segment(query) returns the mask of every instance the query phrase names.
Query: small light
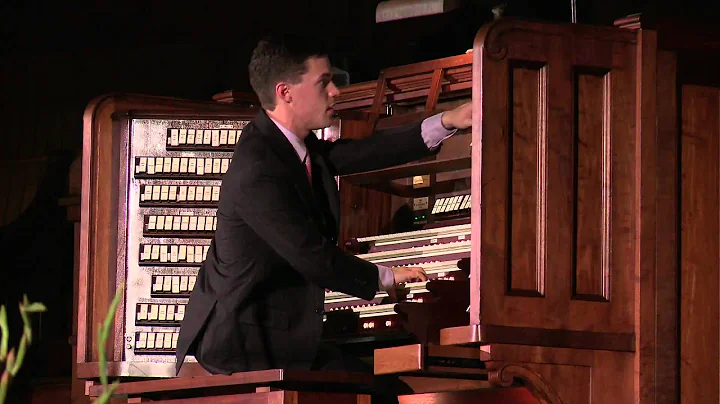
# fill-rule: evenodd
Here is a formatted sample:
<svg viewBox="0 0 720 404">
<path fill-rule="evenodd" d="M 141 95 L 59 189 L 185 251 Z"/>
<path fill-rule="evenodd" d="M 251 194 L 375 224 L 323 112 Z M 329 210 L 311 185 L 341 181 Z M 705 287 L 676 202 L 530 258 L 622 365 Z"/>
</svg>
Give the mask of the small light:
<svg viewBox="0 0 720 404">
<path fill-rule="evenodd" d="M 392 321 L 388 320 L 385 322 L 385 326 L 388 327 L 390 327 L 392 325 Z"/>
</svg>

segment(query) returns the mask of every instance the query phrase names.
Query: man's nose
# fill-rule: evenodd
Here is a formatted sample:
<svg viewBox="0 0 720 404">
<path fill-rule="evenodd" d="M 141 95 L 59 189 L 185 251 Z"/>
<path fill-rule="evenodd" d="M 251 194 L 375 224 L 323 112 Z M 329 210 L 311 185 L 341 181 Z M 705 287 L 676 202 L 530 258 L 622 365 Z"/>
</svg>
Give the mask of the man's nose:
<svg viewBox="0 0 720 404">
<path fill-rule="evenodd" d="M 340 92 L 339 90 L 333 82 L 330 82 L 328 86 L 328 96 L 332 98 L 336 97 Z"/>
</svg>

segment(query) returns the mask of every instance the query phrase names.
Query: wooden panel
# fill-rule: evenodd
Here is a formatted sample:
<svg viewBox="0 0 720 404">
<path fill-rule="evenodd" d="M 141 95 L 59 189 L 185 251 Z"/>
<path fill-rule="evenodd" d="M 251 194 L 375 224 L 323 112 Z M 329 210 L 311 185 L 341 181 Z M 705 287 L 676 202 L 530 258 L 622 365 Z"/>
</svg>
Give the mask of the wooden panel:
<svg viewBox="0 0 720 404">
<path fill-rule="evenodd" d="M 666 403 L 677 402 L 679 395 L 679 365 L 678 361 L 679 343 L 679 276 L 678 249 L 679 227 L 678 223 L 679 187 L 679 126 L 677 106 L 676 58 L 674 53 L 661 50 L 658 54 L 657 73 L 657 158 L 657 208 L 656 231 L 657 236 L 656 245 L 656 276 L 660 281 L 655 283 L 657 297 L 656 332 L 650 334 L 656 337 L 654 357 L 655 376 L 654 380 L 657 402 Z"/>
<path fill-rule="evenodd" d="M 341 247 L 352 238 L 368 236 L 389 232 L 392 222 L 391 195 L 382 192 L 354 185 L 349 181 L 341 179 L 340 184 L 340 216 L 341 214 L 339 241 Z M 341 124 L 341 137 L 353 139 L 360 138 L 367 133 L 365 123 L 361 121 L 343 120 Z"/>
<path fill-rule="evenodd" d="M 684 85 L 682 89 L 681 107 L 682 121 L 681 160 L 682 164 L 681 203 L 681 336 L 680 341 L 681 403 L 719 402 L 719 378 L 720 348 L 718 342 L 720 314 L 719 261 L 720 244 L 719 233 L 720 183 L 718 157 L 720 153 L 720 119 L 718 115 L 720 108 L 720 91 L 716 88 Z"/>
<path fill-rule="evenodd" d="M 575 122 L 574 146 L 575 156 L 574 190 L 575 196 L 574 219 L 572 293 L 574 299 L 605 301 L 609 299 L 610 253 L 610 186 L 611 182 L 610 169 L 610 73 L 603 69 L 590 69 L 576 68 L 574 80 L 575 104 L 574 108 Z"/>
<path fill-rule="evenodd" d="M 546 97 L 547 71 L 543 63 L 520 61 L 511 61 L 509 85 L 511 134 L 509 138 L 508 175 L 510 179 L 508 197 L 509 240 L 508 253 L 507 295 L 543 297 L 544 289 L 546 258 L 546 200 L 547 134 L 545 129 L 547 101 Z"/>
<path fill-rule="evenodd" d="M 596 40 L 579 27 L 551 34 L 543 31 L 532 32 L 513 26 L 511 22 L 498 22 L 497 34 L 491 32 L 483 47 L 476 45 L 474 102 L 479 110 L 474 111 L 473 146 L 473 225 L 471 323 L 490 325 L 628 334 L 634 333 L 634 295 L 636 258 L 635 209 L 636 154 L 635 137 L 635 44 L 628 41 Z M 529 298 L 514 290 L 533 290 L 539 256 L 546 261 L 542 297 Z M 545 67 L 535 72 L 524 70 L 518 75 L 511 66 L 519 60 Z M 547 90 L 547 107 L 537 102 Z M 547 132 L 545 144 L 538 134 Z M 574 267 L 578 275 L 573 286 Z M 543 80 L 539 71 L 547 71 Z M 545 128 L 541 127 L 546 112 Z"/>
</svg>

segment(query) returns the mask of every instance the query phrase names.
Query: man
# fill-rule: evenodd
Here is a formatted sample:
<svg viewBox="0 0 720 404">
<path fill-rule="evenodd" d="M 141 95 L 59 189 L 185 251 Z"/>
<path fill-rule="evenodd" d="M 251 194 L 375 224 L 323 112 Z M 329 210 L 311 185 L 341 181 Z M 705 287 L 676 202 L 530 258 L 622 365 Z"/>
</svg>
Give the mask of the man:
<svg viewBox="0 0 720 404">
<path fill-rule="evenodd" d="M 253 52 L 249 67 L 250 81 L 262 104 L 262 109 L 246 128 L 235 148 L 232 163 L 223 179 L 217 215 L 217 229 L 188 305 L 177 345 L 177 372 L 187 354 L 194 354 L 202 367 L 215 375 L 272 368 L 304 369 L 353 368 L 337 351 L 322 344 L 324 288 L 368 299 L 373 298 L 379 289 L 394 292 L 395 284 L 428 279 L 422 268 L 380 267 L 344 252 L 336 246 L 339 214 L 339 200 L 334 176 L 398 165 L 432 154 L 443 140 L 457 129 L 471 126 L 469 104 L 406 127 L 377 133 L 366 139 L 325 142 L 312 135 L 311 130 L 329 126 L 334 112 L 332 106 L 339 89 L 333 84 L 329 61 L 323 52 L 311 49 L 306 42 L 287 39 L 281 41 L 261 41 Z"/>
</svg>

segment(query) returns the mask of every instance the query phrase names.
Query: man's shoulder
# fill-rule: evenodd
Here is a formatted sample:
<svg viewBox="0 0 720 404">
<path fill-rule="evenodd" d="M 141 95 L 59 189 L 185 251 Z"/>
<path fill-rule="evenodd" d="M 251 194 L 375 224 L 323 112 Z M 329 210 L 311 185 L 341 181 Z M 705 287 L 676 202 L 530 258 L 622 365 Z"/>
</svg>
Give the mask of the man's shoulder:
<svg viewBox="0 0 720 404">
<path fill-rule="evenodd" d="M 243 163 L 243 165 L 254 164 L 265 160 L 268 156 L 271 146 L 259 128 L 251 121 L 242 131 L 240 138 L 236 144 L 233 155 L 233 159 Z"/>
</svg>

